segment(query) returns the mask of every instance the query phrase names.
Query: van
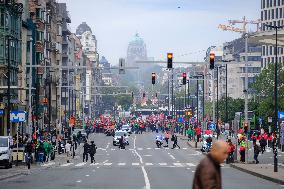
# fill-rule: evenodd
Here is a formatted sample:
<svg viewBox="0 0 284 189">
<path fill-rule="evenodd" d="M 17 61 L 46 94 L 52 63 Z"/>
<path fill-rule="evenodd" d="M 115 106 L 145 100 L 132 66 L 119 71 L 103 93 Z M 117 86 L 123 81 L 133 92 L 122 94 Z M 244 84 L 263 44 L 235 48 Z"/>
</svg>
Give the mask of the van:
<svg viewBox="0 0 284 189">
<path fill-rule="evenodd" d="M 13 141 L 12 137 L 8 136 L 0 136 L 0 166 L 5 166 L 5 168 L 12 168 L 12 151 Z"/>
</svg>

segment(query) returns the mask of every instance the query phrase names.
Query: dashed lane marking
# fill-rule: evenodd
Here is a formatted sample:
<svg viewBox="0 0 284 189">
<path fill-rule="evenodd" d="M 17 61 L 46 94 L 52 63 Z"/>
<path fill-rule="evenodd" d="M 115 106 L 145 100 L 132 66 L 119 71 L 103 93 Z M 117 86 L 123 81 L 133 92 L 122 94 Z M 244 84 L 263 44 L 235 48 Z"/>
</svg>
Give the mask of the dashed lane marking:
<svg viewBox="0 0 284 189">
<path fill-rule="evenodd" d="M 168 165 L 166 164 L 168 163 L 159 163 L 159 165 L 164 166 Z"/>
<path fill-rule="evenodd" d="M 181 167 L 183 165 L 180 163 L 173 163 L 174 167 L 175 166 Z"/>
<path fill-rule="evenodd" d="M 186 163 L 187 166 L 197 166 L 195 164 L 191 163 Z"/>
<path fill-rule="evenodd" d="M 149 150 L 153 148 L 147 148 Z"/>
<path fill-rule="evenodd" d="M 145 163 L 146 166 L 152 166 L 154 164 L 152 163 Z"/>
<path fill-rule="evenodd" d="M 104 163 L 103 165 L 109 166 L 113 164 L 111 163 Z"/>
<path fill-rule="evenodd" d="M 143 150 L 143 148 L 137 148 L 137 150 Z"/>
<path fill-rule="evenodd" d="M 67 164 L 62 164 L 61 167 L 65 167 L 75 164 L 73 163 L 65 163 Z"/>
<path fill-rule="evenodd" d="M 55 164 L 55 162 L 50 162 L 48 163 L 43 164 L 40 166 L 46 167 L 51 166 Z"/>
<path fill-rule="evenodd" d="M 119 166 L 125 166 L 127 164 L 125 163 L 118 163 Z"/>
<path fill-rule="evenodd" d="M 133 166 L 139 166 L 139 163 L 132 163 Z"/>
</svg>

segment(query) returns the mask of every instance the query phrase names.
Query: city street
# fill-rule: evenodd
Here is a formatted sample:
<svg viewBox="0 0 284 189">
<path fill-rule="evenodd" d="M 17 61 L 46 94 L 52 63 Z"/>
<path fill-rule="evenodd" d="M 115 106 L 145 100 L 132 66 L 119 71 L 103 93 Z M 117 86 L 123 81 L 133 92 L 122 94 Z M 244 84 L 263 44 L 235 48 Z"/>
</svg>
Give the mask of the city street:
<svg viewBox="0 0 284 189">
<path fill-rule="evenodd" d="M 82 163 L 82 144 L 78 150 L 79 154 L 76 154 L 75 159 L 70 161 L 70 163 L 62 162 L 56 162 L 46 163 L 42 166 L 48 168 L 41 171 L 37 171 L 29 175 L 2 181 L 0 185 L 0 189 L 27 188 L 31 189 L 36 188 L 50 189 L 51 188 L 102 188 L 106 189 L 121 188 L 149 189 L 172 188 L 191 188 L 192 180 L 196 166 L 203 156 L 201 153 L 194 150 L 188 146 L 185 140 L 179 140 L 181 149 L 176 149 L 164 148 L 160 149 L 156 148 L 154 141 L 155 133 L 148 133 L 144 134 L 130 135 L 130 145 L 126 147 L 126 150 L 121 150 L 116 147 L 112 146 L 112 137 L 107 137 L 103 134 L 95 134 L 90 136 L 95 142 L 98 147 L 97 153 L 95 156 L 96 164 Z M 282 188 L 284 187 L 236 170 L 226 165 L 222 166 L 223 187 L 232 189 L 247 188 L 267 189 L 268 188 Z"/>
</svg>

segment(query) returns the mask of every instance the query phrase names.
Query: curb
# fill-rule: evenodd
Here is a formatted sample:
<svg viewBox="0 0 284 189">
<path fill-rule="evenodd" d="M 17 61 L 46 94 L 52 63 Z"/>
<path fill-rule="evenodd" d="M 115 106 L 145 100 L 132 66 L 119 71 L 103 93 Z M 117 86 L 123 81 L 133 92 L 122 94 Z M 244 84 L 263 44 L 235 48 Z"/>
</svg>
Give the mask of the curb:
<svg viewBox="0 0 284 189">
<path fill-rule="evenodd" d="M 27 175 L 27 173 L 20 172 L 18 173 L 10 174 L 6 176 L 5 175 L 1 177 L 0 176 L 0 181 L 3 181 L 14 177 L 23 175 Z"/>
<path fill-rule="evenodd" d="M 262 175 L 262 174 L 251 171 L 237 166 L 233 164 L 230 164 L 230 168 L 231 167 L 238 170 L 252 175 L 266 180 L 282 185 L 284 185 L 284 181 L 264 175 Z"/>
</svg>

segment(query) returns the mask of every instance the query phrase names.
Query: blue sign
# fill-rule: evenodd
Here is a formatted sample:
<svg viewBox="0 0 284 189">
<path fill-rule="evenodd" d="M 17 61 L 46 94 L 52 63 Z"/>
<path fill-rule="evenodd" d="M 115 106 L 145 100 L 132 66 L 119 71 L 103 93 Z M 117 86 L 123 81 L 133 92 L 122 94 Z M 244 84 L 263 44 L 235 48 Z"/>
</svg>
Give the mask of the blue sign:
<svg viewBox="0 0 284 189">
<path fill-rule="evenodd" d="M 4 115 L 4 110 L 2 109 L 0 109 L 0 115 Z"/>
<path fill-rule="evenodd" d="M 185 122 L 184 121 L 182 117 L 180 117 L 179 119 L 178 117 L 178 122 L 181 123 Z"/>
<path fill-rule="evenodd" d="M 263 121 L 263 119 L 261 118 L 258 119 L 260 125 L 262 125 Z"/>
<path fill-rule="evenodd" d="M 208 125 L 208 129 L 213 130 L 217 129 L 216 128 L 216 124 L 215 123 L 211 123 Z"/>
<path fill-rule="evenodd" d="M 11 122 L 16 123 L 25 122 L 26 120 L 26 112 L 24 111 L 11 111 L 10 116 L 10 120 Z"/>
<path fill-rule="evenodd" d="M 278 112 L 278 119 L 284 119 L 284 112 Z"/>
</svg>

